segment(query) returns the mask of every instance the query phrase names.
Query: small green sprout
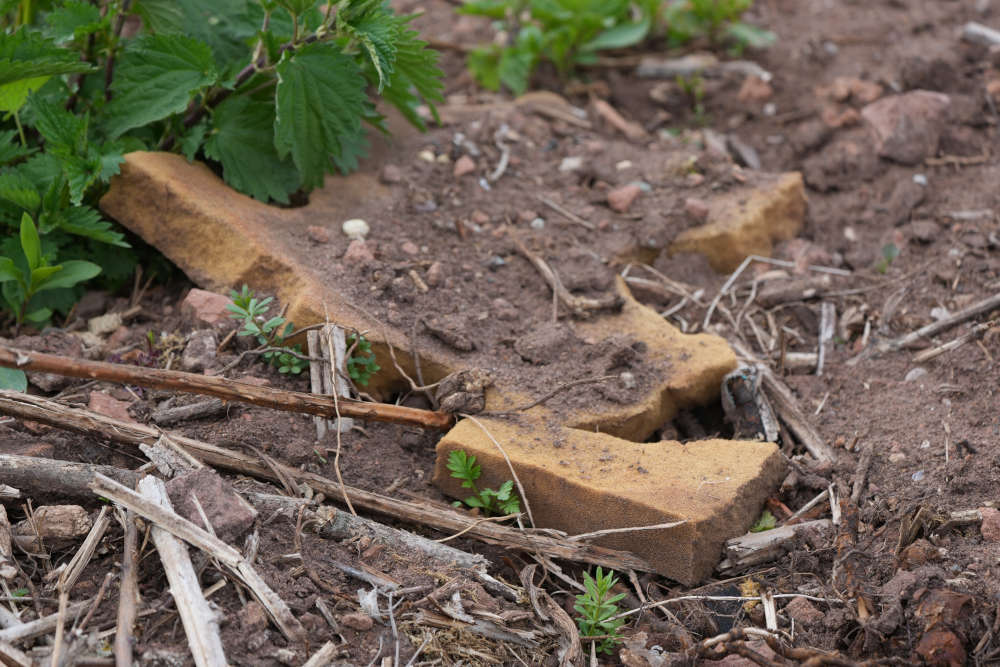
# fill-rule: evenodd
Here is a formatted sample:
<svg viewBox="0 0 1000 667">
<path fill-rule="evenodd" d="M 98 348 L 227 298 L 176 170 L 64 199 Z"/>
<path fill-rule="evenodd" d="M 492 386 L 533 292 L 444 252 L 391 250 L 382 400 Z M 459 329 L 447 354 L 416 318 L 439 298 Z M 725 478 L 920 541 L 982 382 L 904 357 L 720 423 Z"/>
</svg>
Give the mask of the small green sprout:
<svg viewBox="0 0 1000 667">
<path fill-rule="evenodd" d="M 513 481 L 508 480 L 502 484 L 498 491 L 488 488 L 480 490 L 475 483 L 481 475 L 481 466 L 477 464 L 475 456 L 470 456 L 463 450 L 452 450 L 449 455 L 447 467 L 451 472 L 451 476 L 462 481 L 462 487 L 471 489 L 475 495 L 465 499 L 463 503 L 472 508 L 479 508 L 487 516 L 498 514 L 502 515 L 520 513 L 520 505 L 518 496 L 513 491 Z M 461 502 L 455 501 L 455 507 L 461 506 Z"/>
<path fill-rule="evenodd" d="M 346 364 L 348 374 L 353 381 L 362 386 L 367 386 L 370 379 L 380 370 L 380 366 L 376 363 L 376 358 L 371 349 L 371 343 L 363 335 L 356 333 L 347 338 L 348 350 L 353 350 L 351 356 L 347 359 Z"/>
<path fill-rule="evenodd" d="M 582 641 L 587 641 L 587 637 L 602 637 L 595 649 L 601 653 L 611 653 L 616 643 L 621 641 L 618 635 L 619 628 L 624 624 L 625 620 L 613 618 L 620 612 L 616 603 L 626 596 L 622 593 L 611 596 L 610 591 L 618 580 L 610 570 L 605 574 L 598 565 L 596 577 L 592 577 L 587 571 L 583 573 L 586 594 L 577 595 L 574 609 L 582 615 L 576 618 Z"/>
<path fill-rule="evenodd" d="M 775 528 L 777 524 L 776 518 L 769 510 L 765 509 L 759 518 L 749 530 L 754 533 L 763 532 Z"/>
<path fill-rule="evenodd" d="M 280 315 L 269 318 L 265 317 L 273 298 L 269 297 L 258 299 L 245 283 L 241 291 L 231 290 L 229 295 L 233 302 L 227 305 L 227 309 L 231 312 L 230 317 L 241 321 L 242 327 L 237 336 L 253 336 L 262 348 L 261 357 L 281 373 L 297 375 L 309 366 L 309 362 L 297 355 L 302 355 L 301 345 L 287 346 L 286 339 L 294 329 L 294 324 Z"/>
</svg>

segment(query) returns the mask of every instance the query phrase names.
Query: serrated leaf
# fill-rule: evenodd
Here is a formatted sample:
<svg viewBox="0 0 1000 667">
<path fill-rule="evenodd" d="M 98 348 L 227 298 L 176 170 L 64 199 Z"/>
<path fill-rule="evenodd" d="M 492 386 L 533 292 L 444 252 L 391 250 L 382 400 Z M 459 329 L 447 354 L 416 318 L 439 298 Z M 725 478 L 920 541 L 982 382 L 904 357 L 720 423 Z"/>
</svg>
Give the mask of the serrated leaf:
<svg viewBox="0 0 1000 667">
<path fill-rule="evenodd" d="M 303 188 L 311 189 L 322 185 L 324 176 L 331 168 L 331 155 L 345 160 L 362 128 L 360 119 L 369 112 L 371 105 L 365 92 L 365 81 L 356 63 L 335 45 L 327 43 L 311 43 L 294 53 L 286 52 L 277 66 L 278 84 L 276 92 L 277 121 L 275 125 L 274 143 L 281 158 L 291 157 L 301 176 Z"/>
<path fill-rule="evenodd" d="M 186 131 L 178 142 L 178 146 L 183 154 L 189 162 L 193 161 L 197 153 L 201 148 L 208 130 L 208 124 L 204 119 Z"/>
<path fill-rule="evenodd" d="M 7 130 L 5 131 L 0 131 L 0 165 L 6 164 L 13 161 L 33 153 L 36 149 L 30 147 L 26 147 L 20 144 L 16 130 Z"/>
<path fill-rule="evenodd" d="M 80 60 L 78 55 L 71 51 L 58 47 L 55 43 L 27 30 L 21 30 L 13 34 L 0 34 L 0 111 L 16 111 L 23 106 L 29 93 L 41 87 L 54 75 L 88 72 L 94 70 L 93 66 Z"/>
<path fill-rule="evenodd" d="M 41 205 L 41 197 L 34 182 L 26 172 L 23 165 L 19 165 L 19 169 L 0 172 L 0 198 L 7 201 L 32 214 L 36 213 Z"/>
<path fill-rule="evenodd" d="M 362 0 L 338 11 L 336 19 L 338 28 L 357 41 L 367 54 L 377 76 L 377 90 L 381 94 L 393 71 L 396 55 L 396 44 L 401 32 L 401 24 L 389 8 L 385 6 L 381 0 Z"/>
<path fill-rule="evenodd" d="M 101 146 L 98 160 L 99 164 L 98 179 L 104 183 L 109 183 L 112 177 L 120 173 L 120 166 L 125 160 L 123 147 L 113 142 L 108 142 Z"/>
<path fill-rule="evenodd" d="M 243 97 L 229 97 L 213 111 L 212 132 L 204 146 L 206 156 L 222 164 L 224 180 L 235 189 L 261 201 L 273 200 L 288 204 L 289 194 L 299 189 L 300 179 L 294 164 L 289 160 L 280 158 L 274 146 L 275 120 L 275 110 L 273 105 Z"/>
<path fill-rule="evenodd" d="M 53 214 L 56 225 L 65 232 L 78 236 L 89 238 L 102 243 L 126 248 L 131 246 L 124 240 L 123 234 L 114 230 L 110 222 L 103 219 L 98 211 L 88 206 L 72 206 L 61 210 Z"/>
<path fill-rule="evenodd" d="M 0 370 L 0 388 L 7 390 L 11 390 L 21 392 L 27 391 L 27 381 L 26 374 L 20 370 L 3 367 Z M 25 596 L 27 592 L 21 594 L 21 596 Z"/>
<path fill-rule="evenodd" d="M 35 126 L 46 142 L 46 150 L 64 155 L 71 154 L 81 154 L 85 151 L 87 143 L 87 131 L 89 118 L 87 114 L 78 115 L 70 113 L 58 105 L 41 100 L 37 95 L 32 98 L 30 108 L 34 115 Z"/>
<path fill-rule="evenodd" d="M 202 0 L 135 0 L 132 4 L 133 11 L 142 18 L 145 31 L 154 34 L 183 34 L 209 45 L 219 69 L 228 71 L 229 65 L 237 69 L 245 64 L 248 54 L 247 41 L 255 35 L 260 26 L 263 13 L 258 3 L 244 0 L 213 0 L 209 3 Z"/>
<path fill-rule="evenodd" d="M 427 48 L 427 43 L 419 39 L 419 34 L 414 30 L 409 29 L 407 25 L 415 16 L 396 17 L 400 30 L 396 48 L 394 70 L 389 83 L 382 91 L 383 98 L 395 106 L 414 125 L 422 130 L 426 129 L 424 121 L 416 112 L 416 107 L 422 102 L 426 103 L 435 121 L 439 121 L 435 104 L 443 101 L 443 72 L 437 67 L 438 55 L 435 51 Z"/>
<path fill-rule="evenodd" d="M 131 40 L 122 53 L 112 88 L 115 96 L 105 109 L 107 128 L 112 137 L 117 137 L 130 129 L 148 124 L 185 110 L 193 96 L 216 80 L 217 75 L 211 51 L 207 44 L 183 35 L 161 35 L 141 36 Z"/>
<path fill-rule="evenodd" d="M 70 0 L 47 15 L 45 20 L 49 27 L 48 35 L 52 37 L 58 44 L 75 39 L 80 39 L 102 28 L 102 19 L 99 8 L 93 4 L 76 0 Z"/>
</svg>

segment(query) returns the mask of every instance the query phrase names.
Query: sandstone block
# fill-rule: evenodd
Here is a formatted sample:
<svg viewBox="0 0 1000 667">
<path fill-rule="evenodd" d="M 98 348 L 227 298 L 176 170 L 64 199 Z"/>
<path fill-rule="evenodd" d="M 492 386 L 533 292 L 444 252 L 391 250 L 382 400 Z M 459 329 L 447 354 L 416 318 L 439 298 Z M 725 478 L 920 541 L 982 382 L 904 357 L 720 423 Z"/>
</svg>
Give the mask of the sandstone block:
<svg viewBox="0 0 1000 667">
<path fill-rule="evenodd" d="M 674 528 L 609 535 L 598 540 L 599 544 L 636 553 L 651 561 L 660 573 L 689 586 L 709 576 L 719 560 L 724 540 L 745 532 L 757 517 L 766 498 L 785 473 L 785 466 L 777 446 L 771 443 L 711 440 L 681 444 L 676 442 L 634 443 L 603 434 L 565 428 L 529 419 L 515 420 L 479 419 L 482 424 L 503 447 L 525 489 L 537 527 L 555 528 L 574 534 L 603 529 L 650 525 L 682 520 L 687 522 Z M 463 419 L 438 444 L 434 482 L 446 493 L 460 499 L 469 494 L 446 468 L 448 454 L 457 448 L 475 456 L 482 468 L 479 488 L 496 488 L 511 476 L 506 462 L 491 438 L 474 422 Z"/>
<path fill-rule="evenodd" d="M 715 270 L 727 273 L 733 271 L 749 254 L 770 255 L 775 242 L 792 238 L 802 228 L 807 205 L 802 176 L 796 171 L 773 177 L 749 193 L 738 190 L 709 202 L 708 222 L 701 226 L 687 230 L 678 235 L 668 249 L 670 255 L 687 252 L 695 252 L 705 255 Z"/>
</svg>

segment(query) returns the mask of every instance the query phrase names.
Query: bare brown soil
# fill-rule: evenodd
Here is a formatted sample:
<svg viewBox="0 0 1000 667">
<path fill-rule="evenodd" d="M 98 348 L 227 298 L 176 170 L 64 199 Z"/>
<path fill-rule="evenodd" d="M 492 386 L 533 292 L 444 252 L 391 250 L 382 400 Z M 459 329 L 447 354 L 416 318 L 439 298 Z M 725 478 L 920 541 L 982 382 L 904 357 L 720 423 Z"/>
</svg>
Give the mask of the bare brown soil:
<svg viewBox="0 0 1000 667">
<path fill-rule="evenodd" d="M 696 256 L 667 257 L 658 251 L 694 222 L 685 201 L 710 198 L 754 174 L 713 149 L 702 129 L 731 134 L 756 151 L 764 172 L 803 171 L 808 188 L 809 214 L 800 238 L 780 245 L 774 257 L 797 263 L 795 270 L 752 264 L 722 303 L 738 320 L 715 314 L 710 330 L 742 344 L 781 374 L 838 458 L 830 467 L 801 466 L 769 503 L 779 522 L 830 484 L 841 498 L 851 497 L 860 461 L 869 450 L 872 460 L 856 503 L 846 503 L 844 524 L 829 534 L 804 539 L 782 558 L 688 589 L 645 574 L 635 580 L 645 598 L 734 595 L 760 589 L 807 594 L 826 601 L 777 602 L 786 655 L 785 659 L 760 642 L 727 642 L 723 664 L 795 664 L 826 650 L 847 664 L 866 661 L 943 665 L 1000 664 L 1000 539 L 995 524 L 948 525 L 948 513 L 996 506 L 1000 484 L 1000 336 L 996 327 L 952 351 L 917 364 L 917 349 L 880 353 L 878 345 L 1000 292 L 1000 226 L 997 221 L 997 56 L 956 37 L 964 21 L 994 22 L 998 15 L 959 2 L 879 0 L 866 3 L 759 0 L 749 19 L 774 31 L 779 40 L 765 52 L 745 54 L 773 74 L 772 93 L 754 96 L 740 73 L 704 77 L 705 113 L 697 115 L 676 82 L 638 79 L 630 67 L 591 69 L 582 84 L 539 78 L 570 103 L 589 110 L 590 129 L 510 104 L 473 86 L 456 51 L 444 51 L 449 100 L 442 111 L 447 124 L 421 137 L 408 136 L 373 157 L 394 200 L 391 211 L 357 211 L 371 223 L 372 260 L 341 261 L 348 244 L 332 221 L 325 238 L 293 238 L 303 257 L 394 328 L 412 332 L 420 350 L 449 349 L 475 365 L 486 352 L 497 376 L 537 398 L 562 382 L 629 368 L 640 385 L 646 380 L 641 351 L 629 340 L 579 341 L 566 314 L 553 325 L 550 289 L 511 242 L 511 232 L 551 261 L 566 287 L 578 295 L 603 298 L 626 264 L 643 262 L 702 296 L 680 308 L 669 290 L 634 289 L 635 295 L 687 331 L 697 330 L 725 278 Z M 414 664 L 557 664 L 557 640 L 548 636 L 529 648 L 451 630 L 429 630 L 416 615 L 426 594 L 447 581 L 416 558 L 390 558 L 370 545 L 303 535 L 297 556 L 295 512 L 272 512 L 258 516 L 255 564 L 309 631 L 309 649 L 286 642 L 232 582 L 214 593 L 230 664 L 299 664 L 326 640 L 339 644 L 339 664 L 378 664 L 399 648 L 401 665 L 427 640 Z M 339 462 L 345 483 L 399 497 L 448 502 L 429 484 L 437 435 L 402 426 L 369 424 L 343 436 Z M 695 664 L 693 645 L 737 626 L 764 627 L 761 607 L 705 598 L 630 617 L 627 650 L 601 659 L 605 664 Z M 236 449 L 253 449 L 290 465 L 334 478 L 335 437 L 316 442 L 312 418 L 235 405 L 224 416 L 186 422 L 176 428 L 185 435 Z M 905 167 L 879 158 L 857 113 L 874 96 L 914 89 L 941 91 L 952 99 L 937 156 Z M 142 312 L 91 354 L 106 359 L 176 366 L 178 351 L 163 342 L 194 327 L 178 313 L 181 290 L 157 288 L 141 297 Z M 185 664 L 188 646 L 157 558 L 148 543 L 141 552 L 135 654 L 142 664 Z M 0 425 L 0 451 L 135 469 L 147 462 L 138 450 L 11 419 Z M 31 590 L 29 603 L 9 597 L 4 604 L 26 618 L 56 612 L 55 594 L 43 577 L 74 554 L 79 543 L 14 552 L 21 570 L 7 585 Z M 357 618 L 359 581 L 328 564 L 334 561 L 377 572 L 407 587 L 423 586 L 395 612 L 396 634 L 386 619 L 368 626 Z M 90 392 L 99 389 L 126 403 L 141 422 L 173 394 L 54 380 L 44 390 L 70 405 L 87 406 Z M 436 42 L 465 45 L 490 37 L 488 24 L 452 15 L 450 2 L 419 2 L 427 13 L 416 24 Z M 121 528 L 116 522 L 71 595 L 75 601 L 92 595 L 121 561 Z M 834 305 L 838 320 L 821 375 L 791 366 L 792 353 L 815 352 L 822 301 Z M 664 425 L 660 436 L 681 439 L 732 433 L 713 406 Z M 511 619 L 510 628 L 534 629 L 529 606 L 499 599 L 467 582 L 472 607 Z M 492 575 L 516 584 L 525 557 L 460 538 L 449 544 L 490 557 Z M 593 113 L 589 95 L 600 97 L 649 134 L 632 142 Z M 630 400 L 618 384 L 596 384 L 559 396 L 565 406 Z M 88 353 L 63 333 L 49 332 L 14 340 L 15 345 L 72 355 Z M 256 376 L 275 386 L 305 390 L 308 382 L 245 361 L 234 373 Z M 115 579 L 88 625 L 88 633 L 114 628 L 118 594 Z M 635 181 L 645 190 L 624 214 L 607 207 L 607 192 Z M 544 586 L 572 615 L 572 590 L 554 576 Z M 94 296 L 90 316 L 125 309 L 127 302 Z M 99 665 L 110 637 L 79 649 L 78 657 Z M 918 346 L 927 349 L 994 315 L 981 315 Z M 819 282 L 808 264 L 847 269 L 852 275 Z M 473 144 L 475 173 L 457 178 L 452 169 Z M 797 281 L 816 288 L 808 299 L 774 296 Z M 227 476 L 239 491 L 280 491 L 259 481 Z M 544 196 L 590 222 L 594 230 L 573 222 L 541 201 Z M 482 186 L 500 160 L 503 145 L 511 151 L 506 173 Z M 65 502 L 58 488 L 31 498 L 31 505 Z M 26 516 L 24 500 L 4 503 L 13 524 Z M 623 608 L 639 606 L 637 591 L 625 578 Z M 223 575 L 201 559 L 203 589 Z M 246 348 L 239 340 L 219 354 L 218 367 Z M 581 157 L 581 169 L 561 173 L 557 167 L 565 157 Z M 691 163 L 664 162 L 680 146 L 690 151 Z M 339 625 L 331 627 L 315 604 L 325 599 Z M 381 397 L 428 408 L 424 396 Z M 892 263 L 878 264 L 888 243 L 900 250 Z M 837 77 L 855 81 L 853 92 L 835 92 Z M 411 276 L 439 276 L 425 293 Z M 156 355 L 145 347 L 147 330 L 160 336 Z M 656 274 L 634 266 L 629 274 L 657 281 Z M 684 182 L 675 175 L 686 169 L 703 177 Z M 564 564 L 565 573 L 579 580 L 579 567 Z"/>
</svg>

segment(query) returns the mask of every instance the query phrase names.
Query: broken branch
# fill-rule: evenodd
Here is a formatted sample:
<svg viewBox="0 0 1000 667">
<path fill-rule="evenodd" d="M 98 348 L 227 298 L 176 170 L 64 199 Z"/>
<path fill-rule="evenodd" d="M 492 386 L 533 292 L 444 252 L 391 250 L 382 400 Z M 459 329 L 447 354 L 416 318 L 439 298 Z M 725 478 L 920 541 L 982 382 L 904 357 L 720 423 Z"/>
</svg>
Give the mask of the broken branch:
<svg viewBox="0 0 1000 667">
<path fill-rule="evenodd" d="M 334 400 L 330 397 L 257 386 L 220 377 L 85 360 L 0 346 L 0 366 L 30 371 L 53 373 L 59 375 L 136 385 L 218 397 L 227 400 L 253 404 L 274 409 L 331 417 L 338 416 Z M 432 429 L 445 430 L 453 424 L 453 417 L 445 413 L 378 403 L 371 403 L 340 398 L 338 402 L 340 415 L 361 419 L 419 426 Z"/>
</svg>

